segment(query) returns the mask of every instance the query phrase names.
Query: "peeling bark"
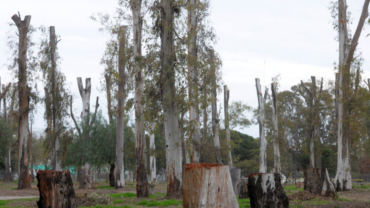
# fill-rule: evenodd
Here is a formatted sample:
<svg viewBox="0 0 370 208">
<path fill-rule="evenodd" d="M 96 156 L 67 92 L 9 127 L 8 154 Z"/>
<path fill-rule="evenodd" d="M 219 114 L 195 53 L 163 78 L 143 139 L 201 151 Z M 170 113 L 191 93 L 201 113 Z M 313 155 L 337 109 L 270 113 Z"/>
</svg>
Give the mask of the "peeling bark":
<svg viewBox="0 0 370 208">
<path fill-rule="evenodd" d="M 339 39 L 339 66 L 337 103 L 338 111 L 338 140 L 337 169 L 335 179 L 336 191 L 351 190 L 352 188 L 350 156 L 351 154 L 350 143 L 351 145 L 349 115 L 350 101 L 350 69 L 356 47 L 362 31 L 365 21 L 368 16 L 368 9 L 370 0 L 365 0 L 359 22 L 352 39 L 348 36 L 347 23 L 347 7 L 346 0 L 338 0 L 338 17 Z"/>
<path fill-rule="evenodd" d="M 161 44 L 161 88 L 164 123 L 166 146 L 166 164 L 167 186 L 167 196 L 169 197 L 182 196 L 182 161 L 181 138 L 179 130 L 179 124 L 177 116 L 177 109 L 175 101 L 176 90 L 174 61 L 175 59 L 173 35 L 174 26 L 174 6 L 172 0 L 162 0 L 160 4 L 161 8 L 161 26 L 160 30 Z"/>
<path fill-rule="evenodd" d="M 230 92 L 226 85 L 224 85 L 224 105 L 225 123 L 225 127 L 226 139 L 228 147 L 228 163 L 229 167 L 233 167 L 233 161 L 231 151 L 230 140 L 230 136 L 229 119 L 229 114 L 228 110 L 229 104 Z"/>
<path fill-rule="evenodd" d="M 261 89 L 260 81 L 259 78 L 256 78 L 256 85 L 258 101 L 258 119 L 259 125 L 260 145 L 260 149 L 259 168 L 259 172 L 262 173 L 266 173 L 267 171 L 267 161 L 266 154 L 267 142 L 265 136 L 265 111 L 264 106 L 265 108 L 265 102 L 267 94 L 267 87 L 266 89 L 264 98 Z"/>
<path fill-rule="evenodd" d="M 62 208 L 66 207 L 71 208 L 77 208 L 77 205 L 75 197 L 75 193 L 73 187 L 72 178 L 71 178 L 69 170 L 65 171 L 43 171 L 39 170 L 37 174 L 38 185 L 37 186 L 39 190 L 40 198 L 37 204 L 39 208 Z"/>
<path fill-rule="evenodd" d="M 189 91 L 190 109 L 189 113 L 190 129 L 190 134 L 189 138 L 192 143 L 192 163 L 200 163 L 200 158 L 201 141 L 200 139 L 201 135 L 200 130 L 199 109 L 199 105 L 198 80 L 197 55 L 197 14 L 198 0 L 189 0 L 188 3 L 188 55 Z"/>
<path fill-rule="evenodd" d="M 118 95 L 117 113 L 118 112 L 117 118 L 116 141 L 116 170 L 115 168 L 116 179 L 115 188 L 117 189 L 125 187 L 124 172 L 123 148 L 124 146 L 124 113 L 125 93 L 124 95 L 125 89 L 125 81 L 126 77 L 125 70 L 125 62 L 126 64 L 125 55 L 125 48 L 126 38 L 127 26 L 121 26 L 119 34 L 119 64 L 118 68 L 119 72 Z"/>
<path fill-rule="evenodd" d="M 280 173 L 281 171 L 280 152 L 279 142 L 278 125 L 277 103 L 277 96 L 275 83 L 271 83 L 272 99 L 272 114 L 273 134 L 274 140 L 273 138 L 274 157 L 274 164 L 275 172 Z"/>
<path fill-rule="evenodd" d="M 240 208 L 233 190 L 230 174 L 229 167 L 227 166 L 222 166 L 222 164 L 205 164 L 200 163 L 196 164 L 186 164 L 185 169 L 184 185 L 183 194 L 183 207 L 186 208 Z"/>
<path fill-rule="evenodd" d="M 60 146 L 59 129 L 59 124 L 60 122 L 58 117 L 57 119 L 57 112 L 56 112 L 58 107 L 57 94 L 58 90 L 57 87 L 56 72 L 57 68 L 56 64 L 56 55 L 57 39 L 55 33 L 55 28 L 54 26 L 50 26 L 50 39 L 49 43 L 50 51 L 50 56 L 52 69 L 52 104 L 53 106 L 52 111 L 53 133 L 55 139 L 53 155 L 53 170 L 56 171 L 61 171 L 61 161 L 59 157 L 58 159 L 58 154 Z"/>
<path fill-rule="evenodd" d="M 289 208 L 289 201 L 284 189 L 281 184 L 281 179 L 279 173 L 258 173 L 256 174 L 252 174 L 248 176 L 248 187 L 251 206 L 253 208 L 262 208 L 266 207 L 283 208 Z"/>
<path fill-rule="evenodd" d="M 89 116 L 90 110 L 90 105 L 91 85 L 91 78 L 86 78 L 85 83 L 86 81 L 85 88 L 83 86 L 81 77 L 77 77 L 79 91 L 82 99 L 82 102 L 83 110 L 81 114 L 82 126 L 85 127 L 89 125 L 89 120 L 90 120 Z M 80 173 L 82 173 L 80 177 L 81 177 L 79 181 L 80 188 L 84 189 L 88 189 L 92 188 L 92 181 L 91 174 L 90 165 L 91 164 L 87 163 L 83 166 L 83 171 Z M 82 139 L 88 140 L 88 138 L 86 134 L 85 135 L 86 131 L 82 134 L 86 137 Z"/>
<path fill-rule="evenodd" d="M 29 90 L 27 84 L 27 41 L 28 43 L 27 35 L 29 28 L 31 18 L 30 14 L 25 16 L 24 20 L 21 20 L 19 16 L 13 14 L 12 19 L 17 27 L 19 36 L 18 63 L 18 77 L 19 107 L 19 129 L 18 133 L 19 147 L 19 172 L 18 189 L 30 188 L 31 186 L 28 171 L 28 150 L 29 126 Z"/>
<path fill-rule="evenodd" d="M 220 164 L 222 164 L 222 157 L 220 148 L 219 129 L 219 120 L 217 108 L 217 92 L 216 73 L 216 67 L 215 67 L 213 62 L 214 56 L 214 51 L 210 49 L 209 54 L 210 52 L 211 62 L 211 79 L 212 91 L 211 89 L 212 102 L 211 106 L 212 110 L 212 123 L 213 137 L 213 141 L 215 149 L 215 154 L 216 162 Z"/>
<path fill-rule="evenodd" d="M 336 195 L 335 188 L 334 184 L 330 179 L 327 169 L 323 168 L 315 168 L 313 169 L 309 169 L 304 171 L 304 190 L 309 192 L 313 194 L 334 198 Z"/>
<path fill-rule="evenodd" d="M 155 136 L 153 132 L 150 135 L 150 147 L 149 145 L 150 151 L 150 178 L 151 182 L 156 182 L 156 165 L 155 148 Z M 154 129 L 151 130 L 154 131 Z"/>
</svg>

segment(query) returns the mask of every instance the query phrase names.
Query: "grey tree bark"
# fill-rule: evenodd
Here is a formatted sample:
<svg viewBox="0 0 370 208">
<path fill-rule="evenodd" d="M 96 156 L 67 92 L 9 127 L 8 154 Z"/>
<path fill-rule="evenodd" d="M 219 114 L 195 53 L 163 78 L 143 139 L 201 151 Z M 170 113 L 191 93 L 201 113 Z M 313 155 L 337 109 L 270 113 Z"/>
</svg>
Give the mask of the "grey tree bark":
<svg viewBox="0 0 370 208">
<path fill-rule="evenodd" d="M 54 148 L 53 155 L 54 153 L 53 162 L 53 170 L 56 171 L 61 171 L 61 161 L 59 157 L 58 159 L 58 154 L 60 146 L 59 129 L 59 124 L 60 122 L 56 112 L 58 103 L 57 98 L 57 90 L 56 69 L 57 71 L 56 55 L 57 39 L 55 33 L 55 28 L 54 26 L 50 26 L 50 39 L 49 43 L 50 51 L 50 56 L 52 69 L 52 94 L 53 106 L 52 111 L 53 121 L 52 119 L 53 125 L 53 134 L 55 138 Z"/>
<path fill-rule="evenodd" d="M 175 59 L 173 33 L 174 27 L 174 6 L 172 0 L 161 0 L 160 6 L 161 8 L 161 22 L 160 26 L 161 46 L 161 75 L 162 97 L 162 101 L 165 131 L 166 149 L 166 164 L 167 186 L 167 197 L 182 196 L 182 161 L 181 136 L 179 130 L 179 125 L 177 115 L 177 107 L 175 101 L 176 90 L 175 81 L 175 74 L 174 61 Z"/>
<path fill-rule="evenodd" d="M 155 140 L 154 129 L 155 128 L 151 129 L 150 138 L 150 147 L 149 145 L 150 151 L 150 179 L 152 183 L 155 182 L 156 182 L 156 165 L 155 148 Z"/>
<path fill-rule="evenodd" d="M 83 86 L 81 77 L 78 77 L 77 79 L 79 91 L 80 95 L 82 99 L 82 103 L 83 109 L 81 115 L 81 119 L 83 128 L 82 131 L 84 131 L 89 126 L 89 122 L 90 118 L 89 119 L 90 107 L 91 86 L 91 78 L 86 78 L 85 83 L 85 89 Z M 86 163 L 83 168 L 83 175 L 81 176 L 81 180 L 79 180 L 79 182 L 80 188 L 84 189 L 88 189 L 92 188 L 92 180 L 91 175 L 90 164 Z M 84 137 L 83 139 L 87 140 L 88 139 L 86 131 L 81 133 L 85 136 Z"/>
<path fill-rule="evenodd" d="M 275 172 L 280 173 L 281 173 L 280 151 L 278 136 L 278 123 L 277 104 L 277 96 L 275 83 L 271 83 L 272 99 L 272 114 L 273 134 L 274 140 L 273 138 L 274 157 L 274 164 Z"/>
<path fill-rule="evenodd" d="M 266 89 L 264 97 L 263 94 L 261 90 L 261 87 L 259 77 L 254 80 L 256 81 L 256 85 L 258 101 L 258 119 L 259 125 L 260 145 L 260 149 L 259 168 L 259 172 L 262 173 L 266 173 L 267 171 L 267 161 L 266 154 L 267 142 L 265 136 L 265 102 L 267 94 L 267 87 Z"/>
<path fill-rule="evenodd" d="M 228 85 L 224 85 L 224 105 L 225 123 L 225 127 L 226 139 L 228 146 L 228 163 L 229 167 L 233 167 L 233 163 L 231 151 L 230 140 L 230 136 L 229 119 L 229 113 L 228 109 L 229 105 L 230 92 L 227 86 Z"/>
<path fill-rule="evenodd" d="M 20 16 L 14 15 L 13 14 L 12 19 L 17 27 L 19 36 L 18 63 L 18 76 L 19 106 L 19 130 L 18 134 L 19 144 L 19 164 L 18 173 L 19 171 L 18 189 L 31 188 L 28 166 L 28 145 L 29 131 L 28 127 L 29 123 L 28 119 L 29 113 L 29 90 L 27 84 L 27 41 L 28 43 L 27 34 L 29 29 L 31 17 L 30 15 L 25 16 L 24 20 L 20 20 Z"/>
<path fill-rule="evenodd" d="M 142 0 L 134 0 L 130 2 L 131 6 L 132 13 L 133 19 L 133 34 L 134 54 L 135 66 L 134 64 L 135 78 L 135 125 L 136 147 L 136 183 L 137 181 L 136 187 L 137 197 L 148 197 L 149 195 L 148 179 L 147 175 L 146 158 L 146 142 L 145 137 L 144 122 L 143 103 L 142 96 L 144 89 L 144 74 L 142 70 L 141 64 L 142 54 L 141 52 L 142 48 L 141 46 L 142 42 L 142 23 L 143 21 L 141 12 Z"/>
<path fill-rule="evenodd" d="M 190 111 L 189 110 L 190 130 L 190 134 L 189 138 L 192 143 L 192 163 L 200 163 L 200 151 L 201 147 L 200 140 L 201 135 L 200 130 L 199 107 L 198 79 L 197 58 L 197 14 L 198 0 L 189 0 L 188 3 L 188 57 L 189 89 Z"/>
<path fill-rule="evenodd" d="M 211 106 L 212 110 L 212 120 L 213 140 L 215 149 L 215 153 L 216 163 L 222 164 L 222 157 L 220 148 L 219 129 L 219 120 L 217 108 L 217 89 L 216 72 L 216 68 L 213 62 L 214 58 L 214 52 L 211 48 L 209 51 L 211 59 L 211 82 L 212 88 L 211 92 L 212 102 Z"/>
<path fill-rule="evenodd" d="M 350 84 L 350 69 L 356 47 L 365 21 L 368 16 L 368 9 L 370 0 L 365 0 L 364 3 L 361 14 L 360 19 L 352 39 L 348 36 L 347 23 L 347 5 L 346 0 L 338 0 L 338 17 L 339 39 L 339 65 L 338 88 L 338 98 L 339 102 L 337 103 L 338 111 L 338 140 L 337 169 L 335 179 L 334 179 L 337 191 L 349 190 L 352 189 L 350 157 L 351 153 L 351 146 L 350 148 L 351 141 L 350 137 L 349 110 L 350 100 L 349 96 Z"/>
<path fill-rule="evenodd" d="M 125 48 L 126 38 L 127 26 L 121 26 L 119 33 L 119 63 L 118 68 L 119 72 L 118 95 L 117 113 L 116 148 L 116 170 L 115 168 L 116 179 L 115 188 L 117 189 L 125 187 L 124 172 L 123 150 L 124 144 L 124 114 L 125 92 L 125 81 L 126 77 L 125 70 L 125 66 L 126 62 L 125 57 Z"/>
</svg>

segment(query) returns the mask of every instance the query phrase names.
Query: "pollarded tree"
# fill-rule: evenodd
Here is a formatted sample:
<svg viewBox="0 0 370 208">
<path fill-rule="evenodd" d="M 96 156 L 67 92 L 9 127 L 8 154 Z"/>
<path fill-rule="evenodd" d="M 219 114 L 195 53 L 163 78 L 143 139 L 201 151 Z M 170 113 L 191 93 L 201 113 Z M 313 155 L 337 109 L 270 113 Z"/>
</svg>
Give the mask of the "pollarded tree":
<svg viewBox="0 0 370 208">
<path fill-rule="evenodd" d="M 256 78 L 256 85 L 258 101 L 258 121 L 259 125 L 260 145 L 260 149 L 259 168 L 259 172 L 262 173 L 266 173 L 267 171 L 267 163 L 266 152 L 267 142 L 265 136 L 265 102 L 267 95 L 267 87 L 264 96 L 261 89 L 260 81 L 259 78 Z"/>
<path fill-rule="evenodd" d="M 29 30 L 30 24 L 31 16 L 25 16 L 25 20 L 21 20 L 20 15 L 13 15 L 12 18 L 14 22 L 18 29 L 19 34 L 18 65 L 18 74 L 19 82 L 18 80 L 19 100 L 19 174 L 18 189 L 30 188 L 31 186 L 28 171 L 29 164 L 28 163 L 28 144 L 29 132 L 28 125 L 29 101 L 28 103 L 30 89 L 28 89 L 27 82 L 27 55 L 28 43 L 27 34 Z"/>
</svg>

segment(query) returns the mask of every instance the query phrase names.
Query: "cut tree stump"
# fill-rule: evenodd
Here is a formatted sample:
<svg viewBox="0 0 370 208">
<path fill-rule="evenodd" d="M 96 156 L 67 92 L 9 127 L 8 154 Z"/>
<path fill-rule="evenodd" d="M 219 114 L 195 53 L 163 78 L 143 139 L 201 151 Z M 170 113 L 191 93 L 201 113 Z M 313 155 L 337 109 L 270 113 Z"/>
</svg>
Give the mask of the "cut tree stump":
<svg viewBox="0 0 370 208">
<path fill-rule="evenodd" d="M 289 208 L 289 201 L 287 196 L 281 184 L 281 179 L 279 173 L 255 173 L 257 174 L 252 174 L 248 176 L 248 188 L 251 206 L 253 208 Z"/>
<path fill-rule="evenodd" d="M 304 171 L 304 190 L 309 192 L 313 194 L 329 197 L 335 197 L 336 193 L 334 184 L 330 179 L 327 169 L 323 168 L 315 168 L 313 169 L 309 169 Z"/>
<path fill-rule="evenodd" d="M 239 185 L 241 181 L 241 169 L 240 169 L 233 167 L 231 168 L 230 169 L 230 173 L 233 187 L 235 195 L 238 196 L 239 194 L 239 186 L 241 185 Z"/>
<path fill-rule="evenodd" d="M 249 197 L 248 190 L 248 177 L 242 177 L 238 187 L 239 189 L 239 199 L 245 199 Z"/>
<path fill-rule="evenodd" d="M 183 184 L 183 207 L 186 208 L 239 208 L 239 205 L 235 196 L 230 175 L 230 171 L 228 166 L 222 166 L 222 164 L 209 164 L 196 163 L 192 164 L 185 164 L 185 172 Z"/>
<path fill-rule="evenodd" d="M 37 174 L 38 185 L 37 185 L 40 194 L 40 198 L 37 204 L 39 208 L 66 208 L 64 207 L 73 208 L 77 208 L 74 189 L 73 190 L 73 185 L 71 176 L 69 170 L 63 171 L 45 171 L 39 170 Z"/>
</svg>

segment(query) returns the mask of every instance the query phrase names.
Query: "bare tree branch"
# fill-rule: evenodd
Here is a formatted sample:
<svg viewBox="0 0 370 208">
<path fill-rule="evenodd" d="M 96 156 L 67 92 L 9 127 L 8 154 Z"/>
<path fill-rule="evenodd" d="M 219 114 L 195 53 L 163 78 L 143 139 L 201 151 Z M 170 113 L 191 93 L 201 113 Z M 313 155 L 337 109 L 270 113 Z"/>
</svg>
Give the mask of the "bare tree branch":
<svg viewBox="0 0 370 208">
<path fill-rule="evenodd" d="M 75 125 L 77 131 L 80 137 L 81 137 L 81 132 L 80 128 L 79 128 L 77 123 L 74 117 L 73 111 L 72 108 L 73 110 L 72 106 L 73 100 L 72 101 L 72 96 L 70 96 L 70 114 L 73 121 Z"/>
</svg>

